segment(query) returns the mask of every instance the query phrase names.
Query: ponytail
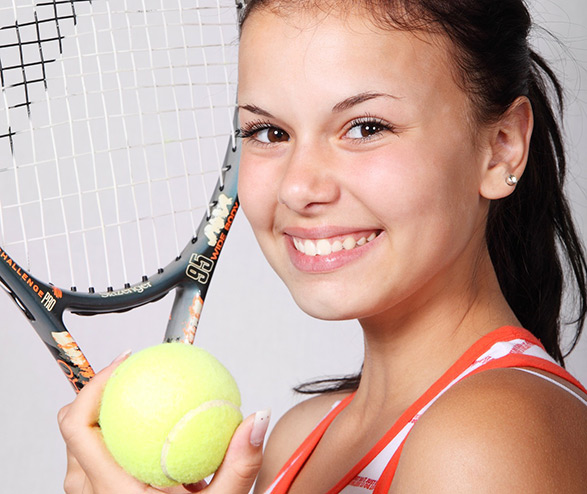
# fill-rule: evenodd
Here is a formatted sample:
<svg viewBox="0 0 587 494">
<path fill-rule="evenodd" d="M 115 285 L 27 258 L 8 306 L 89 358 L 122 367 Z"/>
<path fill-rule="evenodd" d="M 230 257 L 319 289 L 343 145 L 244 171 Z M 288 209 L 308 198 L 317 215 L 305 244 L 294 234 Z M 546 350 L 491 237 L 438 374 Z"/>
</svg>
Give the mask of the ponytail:
<svg viewBox="0 0 587 494">
<path fill-rule="evenodd" d="M 563 98 L 561 86 L 553 72 L 538 54 L 531 52 L 531 68 L 528 84 L 528 97 L 532 105 L 534 116 L 534 127 L 527 166 L 514 194 L 491 205 L 488 220 L 486 237 L 490 254 L 505 298 L 522 324 L 540 339 L 550 355 L 562 365 L 564 356 L 561 348 L 560 329 L 564 324 L 575 325 L 569 352 L 575 346 L 582 330 L 587 310 L 586 272 L 587 268 L 584 251 L 572 219 L 570 209 L 563 190 L 566 172 L 566 161 L 560 127 L 553 107 L 548 97 L 549 92 L 553 93 L 559 116 L 563 114 Z M 574 301 L 575 315 L 568 321 L 562 320 L 561 311 L 565 289 L 569 293 L 574 292 L 576 297 Z"/>
</svg>

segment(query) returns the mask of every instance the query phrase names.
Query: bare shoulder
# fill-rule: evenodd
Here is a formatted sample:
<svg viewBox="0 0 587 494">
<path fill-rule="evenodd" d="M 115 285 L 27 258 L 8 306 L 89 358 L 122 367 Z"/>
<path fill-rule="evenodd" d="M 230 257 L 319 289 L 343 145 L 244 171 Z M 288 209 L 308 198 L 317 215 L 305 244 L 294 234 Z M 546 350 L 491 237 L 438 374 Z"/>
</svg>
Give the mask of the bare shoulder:
<svg viewBox="0 0 587 494">
<path fill-rule="evenodd" d="M 497 369 L 472 376 L 458 383 L 437 401 L 419 420 L 406 442 L 390 492 L 397 494 L 409 492 L 428 493 L 504 493 L 519 492 L 550 493 L 554 492 L 583 493 L 587 482 L 587 407 L 578 399 L 566 391 L 543 379 L 514 369 Z"/>
<path fill-rule="evenodd" d="M 255 491 L 259 493 L 264 492 L 274 479 L 286 462 L 321 420 L 332 408 L 335 403 L 345 398 L 350 393 L 329 393 L 310 398 L 296 405 L 280 418 L 273 429 L 267 443 L 262 468 L 257 480 Z"/>
</svg>

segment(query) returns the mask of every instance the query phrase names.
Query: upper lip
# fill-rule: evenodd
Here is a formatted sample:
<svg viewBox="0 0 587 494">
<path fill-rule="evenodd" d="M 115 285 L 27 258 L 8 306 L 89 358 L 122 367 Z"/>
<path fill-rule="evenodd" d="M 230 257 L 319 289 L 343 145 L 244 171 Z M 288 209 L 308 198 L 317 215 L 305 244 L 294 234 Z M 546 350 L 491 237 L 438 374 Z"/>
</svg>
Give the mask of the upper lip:
<svg viewBox="0 0 587 494">
<path fill-rule="evenodd" d="M 374 232 L 378 233 L 382 230 L 380 228 L 358 227 L 336 226 L 320 226 L 318 227 L 312 227 L 308 228 L 304 227 L 287 227 L 282 230 L 284 234 L 301 239 L 307 239 L 311 240 L 320 239 L 325 239 L 334 237 L 356 235 L 368 235 Z"/>
</svg>

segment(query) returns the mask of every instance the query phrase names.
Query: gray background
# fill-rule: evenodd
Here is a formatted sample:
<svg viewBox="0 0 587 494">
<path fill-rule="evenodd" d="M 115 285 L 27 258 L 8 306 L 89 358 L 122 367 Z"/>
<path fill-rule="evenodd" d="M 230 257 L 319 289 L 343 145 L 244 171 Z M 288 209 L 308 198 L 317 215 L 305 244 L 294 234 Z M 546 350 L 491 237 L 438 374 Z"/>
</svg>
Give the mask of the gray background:
<svg viewBox="0 0 587 494">
<path fill-rule="evenodd" d="M 201 320 L 197 343 L 217 356 L 237 378 L 243 397 L 243 412 L 247 414 L 269 407 L 273 410 L 274 420 L 300 399 L 290 390 L 292 386 L 314 377 L 355 372 L 361 365 L 362 337 L 357 322 L 329 323 L 312 319 L 298 310 L 286 290 L 264 261 L 243 215 L 239 215 L 227 244 Z M 0 335 L 0 469 L 4 474 L 0 484 L 0 493 L 25 492 L 33 494 L 61 492 L 65 468 L 65 451 L 57 428 L 56 417 L 59 408 L 73 399 L 73 391 L 43 345 L 8 297 L 0 295 L 1 330 Z M 587 169 L 584 162 L 587 151 L 587 12 L 583 0 L 531 0 L 536 20 L 558 37 L 562 43 L 553 42 L 547 34 L 538 32 L 536 42 L 542 51 L 555 65 L 566 86 L 568 111 L 565 126 L 570 152 L 569 194 L 582 235 L 587 243 Z M 130 348 L 134 351 L 160 342 L 171 302 L 170 297 L 161 302 L 130 314 L 84 319 L 70 317 L 70 328 L 96 369 L 102 368 L 123 350 Z M 583 381 L 587 383 L 587 336 L 568 359 L 568 368 Z"/>
</svg>

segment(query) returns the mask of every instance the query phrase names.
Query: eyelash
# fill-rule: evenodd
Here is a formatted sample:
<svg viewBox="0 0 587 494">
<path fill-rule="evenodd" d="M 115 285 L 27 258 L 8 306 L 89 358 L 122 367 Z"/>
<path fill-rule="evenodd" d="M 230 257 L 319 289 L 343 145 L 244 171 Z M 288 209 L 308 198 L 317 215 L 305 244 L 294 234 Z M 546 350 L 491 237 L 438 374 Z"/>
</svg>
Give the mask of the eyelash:
<svg viewBox="0 0 587 494">
<path fill-rule="evenodd" d="M 248 123 L 239 129 L 237 131 L 237 137 L 244 139 L 254 138 L 258 132 L 272 128 L 279 129 L 278 127 L 274 125 L 267 121 L 257 120 Z"/>
<path fill-rule="evenodd" d="M 370 125 L 379 129 L 378 131 L 371 135 L 359 138 L 347 138 L 354 141 L 365 142 L 375 138 L 383 132 L 387 131 L 397 135 L 399 131 L 392 125 L 379 117 L 375 117 L 368 115 L 353 120 L 349 123 L 343 136 L 346 136 L 350 130 L 356 127 L 364 125 Z M 263 130 L 274 129 L 283 130 L 267 121 L 257 120 L 248 123 L 241 128 L 237 130 L 237 137 L 243 139 L 254 139 L 256 134 Z M 265 143 L 255 139 L 256 143 L 262 145 L 269 145 L 272 143 Z"/>
<path fill-rule="evenodd" d="M 382 132 L 387 131 L 397 135 L 398 133 L 397 129 L 391 124 L 380 118 L 369 115 L 365 115 L 350 122 L 344 134 L 345 136 L 354 128 L 366 125 L 370 125 L 379 129 L 377 132 L 371 135 L 359 138 L 348 138 L 356 141 L 363 142 L 370 140 L 379 136 Z"/>
</svg>

